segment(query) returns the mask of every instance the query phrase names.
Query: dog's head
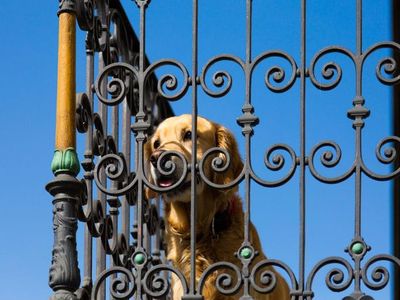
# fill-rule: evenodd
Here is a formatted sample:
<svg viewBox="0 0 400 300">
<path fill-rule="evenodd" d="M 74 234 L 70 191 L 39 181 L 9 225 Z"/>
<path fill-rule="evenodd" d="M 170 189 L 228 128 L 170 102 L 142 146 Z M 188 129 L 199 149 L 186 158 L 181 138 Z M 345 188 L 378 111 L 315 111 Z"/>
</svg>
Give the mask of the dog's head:
<svg viewBox="0 0 400 300">
<path fill-rule="evenodd" d="M 190 202 L 191 179 L 190 172 L 183 178 L 184 168 L 186 163 L 190 163 L 192 159 L 192 115 L 182 115 L 169 118 L 162 122 L 153 135 L 145 144 L 145 160 L 147 165 L 148 175 L 150 182 L 161 188 L 167 188 L 172 186 L 182 179 L 182 184 L 171 190 L 162 194 L 165 201 L 177 201 Z M 212 161 L 217 155 L 226 163 L 226 158 L 224 154 L 219 152 L 209 156 L 204 163 L 204 175 L 212 182 L 218 184 L 226 184 L 231 182 L 239 175 L 243 167 L 238 150 L 237 144 L 232 134 L 225 127 L 198 116 L 197 123 L 197 159 L 198 163 L 202 159 L 205 152 L 211 148 L 217 147 L 227 151 L 230 156 L 230 164 L 225 172 L 215 172 L 211 166 Z M 202 194 L 213 189 L 204 182 L 199 174 L 196 175 L 196 189 L 198 195 Z M 173 172 L 164 172 L 163 167 L 168 160 L 173 163 L 175 167 Z M 146 189 L 147 198 L 152 198 L 156 196 L 156 192 Z M 231 195 L 238 189 L 235 187 L 221 192 Z M 177 152 L 187 161 L 185 162 L 177 155 L 167 155 L 173 152 Z"/>
</svg>

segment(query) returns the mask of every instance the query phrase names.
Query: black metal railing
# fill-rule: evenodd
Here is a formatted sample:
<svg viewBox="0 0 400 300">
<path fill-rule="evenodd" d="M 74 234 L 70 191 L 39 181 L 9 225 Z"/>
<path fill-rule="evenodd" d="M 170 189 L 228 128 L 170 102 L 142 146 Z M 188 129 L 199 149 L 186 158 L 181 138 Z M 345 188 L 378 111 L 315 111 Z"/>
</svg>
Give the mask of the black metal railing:
<svg viewBox="0 0 400 300">
<path fill-rule="evenodd" d="M 91 120 L 86 133 L 87 140 L 84 158 L 82 165 L 85 171 L 84 176 L 86 187 L 86 208 L 80 212 L 81 220 L 88 225 L 85 234 L 86 243 L 85 252 L 85 261 L 90 262 L 96 257 L 96 273 L 100 282 L 104 276 L 108 276 L 105 256 L 112 255 L 112 266 L 129 266 L 127 260 L 136 247 L 143 248 L 152 258 L 152 264 L 159 264 L 163 243 L 159 229 L 161 221 L 158 217 L 160 205 L 158 201 L 151 204 L 138 200 L 138 187 L 125 188 L 135 176 L 135 169 L 130 169 L 138 165 L 137 148 L 131 149 L 131 133 L 135 131 L 136 141 L 143 140 L 163 119 L 174 115 L 168 103 L 157 90 L 157 80 L 153 72 L 149 75 L 144 82 L 134 75 L 149 64 L 138 40 L 119 1 L 82 1 L 87 6 L 77 12 L 78 24 L 93 24 L 92 29 L 88 28 L 87 44 L 87 96 L 79 97 L 78 108 L 81 114 L 77 124 L 86 120 Z M 102 183 L 107 177 L 114 179 L 109 188 L 118 189 L 124 186 L 125 192 L 115 196 L 108 195 L 106 186 Z M 107 294 L 105 285 L 96 284 L 93 292 L 100 300 Z M 87 287 L 93 283 L 90 263 L 85 265 L 85 282 Z M 99 53 L 99 74 L 95 82 L 94 76 L 93 55 Z M 98 114 L 93 112 L 93 85 L 98 101 Z M 118 170 L 111 170 L 107 161 L 116 159 L 119 165 Z M 92 253 L 92 238 L 97 236 L 96 255 Z M 96 197 L 93 190 L 94 178 L 99 189 Z M 91 16 L 87 5 L 92 6 L 95 14 Z M 156 235 L 156 240 L 152 245 L 149 238 Z M 95 164 L 94 160 L 96 156 L 102 159 Z M 131 206 L 135 206 L 135 213 L 131 214 Z M 106 93 L 111 93 L 114 97 L 108 98 Z M 130 243 L 130 234 L 135 239 Z M 133 222 L 133 229 L 131 233 L 131 222 Z M 120 69 L 121 64 L 126 69 Z M 136 116 L 136 122 L 131 120 Z M 113 132 L 109 136 L 106 132 Z M 106 168 L 102 170 L 105 162 Z"/>
<path fill-rule="evenodd" d="M 364 261 L 370 248 L 361 231 L 361 191 L 364 176 L 377 181 L 389 181 L 399 176 L 400 168 L 396 167 L 387 174 L 378 174 L 369 168 L 363 157 L 363 128 L 370 114 L 363 95 L 362 78 L 366 59 L 379 49 L 388 49 L 400 54 L 399 40 L 379 42 L 364 51 L 362 45 L 362 0 L 356 0 L 356 51 L 341 46 L 331 46 L 318 51 L 308 63 L 306 57 L 307 0 L 301 0 L 301 40 L 299 61 L 284 51 L 268 50 L 253 58 L 252 47 L 253 0 L 243 0 L 246 4 L 246 54 L 244 59 L 234 55 L 224 54 L 213 57 L 203 66 L 199 66 L 198 52 L 199 8 L 198 0 L 192 0 L 192 59 L 190 68 L 178 60 L 164 59 L 151 63 L 146 59 L 146 13 L 149 5 L 157 5 L 157 1 L 133 0 L 139 11 L 139 30 L 137 39 L 119 0 L 78 0 L 73 1 L 61 1 L 61 5 L 70 5 L 65 10 L 76 14 L 80 28 L 87 32 L 86 47 L 86 92 L 77 94 L 76 111 L 76 130 L 85 136 L 85 149 L 82 153 L 83 178 L 78 183 L 75 176 L 64 178 L 64 172 L 55 170 L 58 179 L 49 184 L 48 189 L 54 195 L 67 195 L 63 201 L 71 204 L 68 209 L 77 211 L 66 217 L 58 212 L 63 210 L 56 198 L 54 211 L 56 240 L 51 271 L 50 285 L 56 293 L 53 299 L 60 299 L 67 294 L 72 299 L 167 299 L 170 294 L 169 280 L 173 273 L 182 286 L 183 300 L 203 299 L 205 283 L 217 273 L 217 277 L 213 282 L 222 299 L 256 299 L 253 292 L 270 293 L 279 281 L 273 272 L 264 272 L 264 268 L 274 266 L 287 277 L 291 299 L 314 299 L 314 280 L 323 266 L 333 267 L 326 275 L 326 287 L 335 292 L 348 291 L 348 300 L 370 299 L 367 290 L 383 290 L 388 284 L 390 271 L 384 266 L 371 267 L 379 262 L 391 262 L 398 272 L 400 265 L 398 231 L 395 231 L 395 254 L 377 254 Z M 245 140 L 244 164 L 237 177 L 225 184 L 217 184 L 210 179 L 205 169 L 210 168 L 220 173 L 230 168 L 231 152 L 220 147 L 210 148 L 200 160 L 193 154 L 189 161 L 179 153 L 170 150 L 163 154 L 156 165 L 158 173 L 169 173 L 178 162 L 184 167 L 178 183 L 188 176 L 191 182 L 189 243 L 190 259 L 189 275 L 165 258 L 165 225 L 161 215 L 162 198 L 146 199 L 145 188 L 163 194 L 179 187 L 179 183 L 167 188 L 153 184 L 146 169 L 145 143 L 158 124 L 174 114 L 167 101 L 180 99 L 191 92 L 191 153 L 197 153 L 198 91 L 214 98 L 223 97 L 231 91 L 232 76 L 225 70 L 213 73 L 211 81 L 206 80 L 217 63 L 227 61 L 235 63 L 244 74 L 246 91 L 241 115 L 237 120 Z M 354 179 L 355 207 L 354 236 L 346 247 L 350 259 L 337 256 L 327 257 L 316 263 L 307 275 L 305 266 L 306 222 L 306 174 L 324 184 L 334 184 Z M 321 90 L 334 90 L 341 81 L 342 68 L 334 62 L 325 64 L 320 75 L 317 66 L 322 57 L 332 53 L 344 55 L 353 63 L 355 76 L 353 101 L 347 115 L 354 131 L 354 158 L 350 167 L 338 176 L 330 177 L 322 174 L 317 166 L 317 155 L 322 153 L 319 163 L 321 167 L 331 168 L 340 164 L 342 148 L 335 141 L 321 141 L 308 151 L 306 144 L 306 85 L 310 84 Z M 299 268 L 297 272 L 284 262 L 273 259 L 260 260 L 254 267 L 255 248 L 250 237 L 250 183 L 270 188 L 283 186 L 294 178 L 299 179 L 299 252 L 292 254 L 298 256 Z M 289 90 L 296 84 L 300 87 L 299 148 L 282 143 L 271 146 L 265 153 L 265 165 L 270 172 L 288 170 L 277 180 L 262 179 L 255 171 L 251 163 L 251 148 L 254 129 L 262 116 L 255 117 L 251 91 L 255 67 L 271 58 L 284 59 L 289 66 L 289 72 L 279 65 L 270 68 L 265 75 L 265 85 L 272 93 L 281 93 Z M 244 188 L 243 240 L 233 256 L 237 262 L 219 261 L 212 264 L 201 274 L 196 274 L 196 224 L 198 209 L 196 189 L 198 180 L 214 190 L 230 189 L 240 183 Z M 398 56 L 384 58 L 377 64 L 376 75 L 381 84 L 392 85 L 399 83 Z M 383 164 L 394 164 L 397 155 L 394 145 L 400 144 L 399 131 L 396 126 L 396 135 L 382 139 L 377 145 L 376 158 Z M 83 281 L 79 279 L 75 243 L 64 248 L 63 243 L 75 235 L 77 218 L 85 227 L 84 244 Z M 154 73 L 164 66 L 175 68 L 181 73 L 181 81 L 173 73 L 158 77 Z M 62 273 L 70 273 L 72 279 L 64 280 Z M 65 256 L 69 256 L 67 265 L 60 262 Z M 210 160 L 217 155 L 222 155 L 223 159 Z M 61 179 L 64 183 L 61 191 L 58 184 Z M 289 159 L 284 159 L 280 152 L 285 152 Z M 394 109 L 398 113 L 397 101 Z"/>
</svg>

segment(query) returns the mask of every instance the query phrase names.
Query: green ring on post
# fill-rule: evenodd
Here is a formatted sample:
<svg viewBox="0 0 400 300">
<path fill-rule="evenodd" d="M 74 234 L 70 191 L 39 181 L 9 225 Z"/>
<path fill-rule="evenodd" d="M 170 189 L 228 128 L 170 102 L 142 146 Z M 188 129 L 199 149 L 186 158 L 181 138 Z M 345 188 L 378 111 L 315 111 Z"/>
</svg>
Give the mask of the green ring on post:
<svg viewBox="0 0 400 300">
<path fill-rule="evenodd" d="M 359 242 L 354 243 L 351 247 L 351 252 L 357 255 L 358 255 L 362 254 L 364 250 L 364 246 L 363 243 Z"/>
<path fill-rule="evenodd" d="M 252 250 L 248 247 L 243 247 L 245 248 L 242 248 L 240 252 L 240 256 L 245 259 L 249 259 L 251 258 L 253 253 L 252 254 Z"/>
<path fill-rule="evenodd" d="M 75 176 L 79 173 L 80 169 L 80 167 L 78 157 L 76 152 L 74 148 L 70 147 L 63 150 L 57 149 L 54 153 L 53 159 L 51 165 L 51 169 L 54 175 L 56 175 L 61 172 L 65 172 L 70 173 Z"/>
<path fill-rule="evenodd" d="M 134 263 L 138 265 L 142 265 L 145 261 L 145 255 L 142 253 L 137 253 L 136 255 L 135 253 L 134 259 Z"/>
</svg>

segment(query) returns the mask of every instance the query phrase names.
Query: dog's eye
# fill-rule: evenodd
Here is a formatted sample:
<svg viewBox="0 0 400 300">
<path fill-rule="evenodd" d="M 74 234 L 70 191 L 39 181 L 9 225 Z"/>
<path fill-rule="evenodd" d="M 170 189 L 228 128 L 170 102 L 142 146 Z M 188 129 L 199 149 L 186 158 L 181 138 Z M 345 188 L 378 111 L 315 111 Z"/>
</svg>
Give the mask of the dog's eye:
<svg viewBox="0 0 400 300">
<path fill-rule="evenodd" d="M 184 141 L 191 141 L 192 137 L 192 132 L 190 131 L 186 131 L 183 138 Z"/>
<path fill-rule="evenodd" d="M 153 148 L 156 149 L 160 146 L 160 141 L 159 140 L 155 140 L 153 144 Z"/>
</svg>

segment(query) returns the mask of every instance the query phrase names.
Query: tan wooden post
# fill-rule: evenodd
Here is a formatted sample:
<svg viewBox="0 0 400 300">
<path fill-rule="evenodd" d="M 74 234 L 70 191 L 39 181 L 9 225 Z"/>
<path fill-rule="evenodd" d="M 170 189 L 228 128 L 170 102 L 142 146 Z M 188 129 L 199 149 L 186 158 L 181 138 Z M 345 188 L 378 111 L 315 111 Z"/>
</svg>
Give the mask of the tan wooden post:
<svg viewBox="0 0 400 300">
<path fill-rule="evenodd" d="M 56 149 L 62 150 L 76 147 L 75 124 L 75 97 L 76 93 L 75 82 L 75 73 L 76 47 L 75 43 L 76 29 L 76 15 L 68 11 L 60 13 L 59 18 L 58 68 L 57 89 L 57 102 L 56 125 L 56 140 L 55 145 Z"/>
</svg>

